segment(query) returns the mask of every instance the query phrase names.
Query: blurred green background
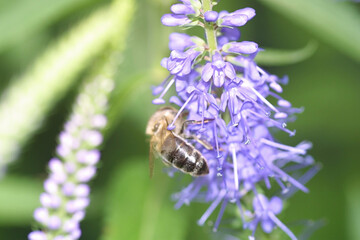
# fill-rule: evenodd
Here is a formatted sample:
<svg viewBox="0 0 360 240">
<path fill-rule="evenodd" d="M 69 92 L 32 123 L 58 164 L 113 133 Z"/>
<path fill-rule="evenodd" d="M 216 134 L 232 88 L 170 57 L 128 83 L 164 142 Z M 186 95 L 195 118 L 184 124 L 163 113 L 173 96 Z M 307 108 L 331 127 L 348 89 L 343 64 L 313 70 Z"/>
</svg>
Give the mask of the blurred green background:
<svg viewBox="0 0 360 240">
<path fill-rule="evenodd" d="M 286 144 L 295 144 L 306 139 L 312 141 L 314 146 L 310 153 L 324 167 L 308 184 L 311 194 L 297 193 L 289 200 L 287 209 L 279 217 L 298 234 L 304 229 L 298 225 L 304 220 L 310 232 L 320 226 L 309 238 L 318 240 L 341 239 L 360 239 L 360 160 L 359 156 L 360 136 L 359 120 L 360 116 L 360 3 L 329 0 L 276 0 L 240 1 L 222 0 L 215 9 L 232 11 L 247 6 L 255 8 L 258 15 L 242 28 L 242 40 L 256 41 L 263 48 L 287 50 L 283 56 L 276 52 L 273 56 L 282 59 L 278 65 L 264 60 L 263 67 L 271 73 L 281 76 L 288 75 L 291 81 L 284 88 L 283 97 L 291 101 L 294 106 L 304 107 L 305 111 L 288 127 L 297 130 L 297 135 L 291 138 L 281 135 L 277 136 Z M 195 223 L 209 205 L 197 203 L 175 210 L 170 195 L 177 191 L 190 179 L 186 176 L 180 180 L 169 178 L 162 171 L 162 164 L 157 161 L 154 180 L 148 178 L 148 142 L 144 134 L 147 119 L 157 108 L 151 105 L 152 98 L 150 86 L 160 83 L 166 76 L 166 72 L 160 68 L 160 60 L 169 54 L 167 47 L 169 33 L 178 29 L 165 27 L 160 24 L 160 17 L 167 12 L 172 1 L 164 0 L 137 0 L 135 13 L 126 36 L 126 44 L 118 56 L 121 63 L 116 75 L 117 86 L 110 110 L 112 118 L 103 147 L 103 155 L 97 177 L 92 182 L 92 201 L 86 218 L 81 225 L 83 232 L 81 239 L 139 239 L 152 240 L 175 239 L 233 239 L 228 236 L 212 233 L 209 226 L 200 227 Z M 30 68 L 35 61 L 56 41 L 78 23 L 112 1 L 90 0 L 16 0 L 10 1 L 0 0 L 0 94 Z M 19 156 L 9 167 L 7 173 L 0 182 L 0 239 L 24 239 L 31 230 L 33 209 L 39 206 L 38 196 L 42 190 L 42 183 L 47 173 L 46 164 L 53 155 L 57 142 L 57 135 L 61 130 L 82 79 L 92 67 L 98 57 L 94 56 L 77 74 L 74 81 L 52 106 L 34 135 L 29 136 Z M 318 47 L 315 52 L 304 60 L 291 64 L 292 60 L 288 55 L 296 50 L 304 54 L 304 47 L 311 41 L 315 41 Z M 230 235 L 241 236 L 241 229 L 233 229 Z M 228 232 L 228 221 L 224 217 L 223 232 Z M 281 234 L 270 239 L 289 239 Z"/>
</svg>

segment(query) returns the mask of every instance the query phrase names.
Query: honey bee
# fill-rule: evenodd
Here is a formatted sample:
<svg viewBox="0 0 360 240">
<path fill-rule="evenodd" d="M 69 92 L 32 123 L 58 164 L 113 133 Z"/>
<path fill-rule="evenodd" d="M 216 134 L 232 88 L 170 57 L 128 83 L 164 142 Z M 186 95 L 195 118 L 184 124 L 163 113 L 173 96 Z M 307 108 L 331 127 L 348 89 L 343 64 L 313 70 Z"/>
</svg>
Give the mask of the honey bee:
<svg viewBox="0 0 360 240">
<path fill-rule="evenodd" d="M 182 131 L 185 122 L 182 116 L 176 119 L 174 123 L 175 128 L 171 131 L 167 129 L 169 124 L 173 121 L 178 112 L 175 108 L 169 107 L 163 107 L 155 112 L 151 117 L 148 122 L 146 130 L 146 134 L 151 136 L 150 145 L 150 154 L 149 159 L 150 177 L 152 177 L 154 165 L 153 157 L 155 152 L 163 161 L 165 165 L 170 165 L 184 172 L 196 177 L 208 174 L 209 170 L 207 162 L 203 155 L 193 146 L 185 140 Z"/>
</svg>

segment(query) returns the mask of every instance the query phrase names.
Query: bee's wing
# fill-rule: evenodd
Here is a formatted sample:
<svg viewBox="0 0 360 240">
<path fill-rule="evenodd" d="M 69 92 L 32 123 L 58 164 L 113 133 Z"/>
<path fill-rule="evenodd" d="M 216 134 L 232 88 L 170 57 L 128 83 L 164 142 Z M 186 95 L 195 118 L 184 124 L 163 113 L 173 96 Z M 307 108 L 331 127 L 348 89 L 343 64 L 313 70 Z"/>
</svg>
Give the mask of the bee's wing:
<svg viewBox="0 0 360 240">
<path fill-rule="evenodd" d="M 150 142 L 149 158 L 149 172 L 150 178 L 152 178 L 154 170 L 154 142 L 152 138 Z"/>
<path fill-rule="evenodd" d="M 154 160 L 154 156 L 157 151 L 159 151 L 159 149 L 155 150 L 155 148 L 159 148 L 158 147 L 163 145 L 164 140 L 167 130 L 166 128 L 168 124 L 167 125 L 163 125 L 168 122 L 167 121 L 165 117 L 164 119 L 163 117 L 162 124 L 160 124 L 160 130 L 157 136 L 153 135 L 150 141 L 149 160 L 149 168 L 150 178 L 152 178 L 154 170 L 154 164 L 155 166 Z M 165 128 L 162 127 L 165 126 Z"/>
</svg>

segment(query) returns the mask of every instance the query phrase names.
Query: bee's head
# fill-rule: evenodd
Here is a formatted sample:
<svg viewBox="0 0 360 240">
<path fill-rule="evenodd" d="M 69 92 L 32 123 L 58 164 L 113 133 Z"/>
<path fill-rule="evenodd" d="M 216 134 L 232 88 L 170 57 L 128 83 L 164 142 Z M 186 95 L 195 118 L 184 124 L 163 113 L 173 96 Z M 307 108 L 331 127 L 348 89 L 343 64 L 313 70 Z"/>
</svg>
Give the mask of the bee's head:
<svg viewBox="0 0 360 240">
<path fill-rule="evenodd" d="M 152 135 L 156 134 L 159 130 L 164 129 L 166 129 L 168 125 L 172 122 L 177 112 L 177 110 L 171 107 L 163 107 L 156 111 L 150 118 L 147 125 L 146 130 L 146 134 L 148 135 Z"/>
</svg>

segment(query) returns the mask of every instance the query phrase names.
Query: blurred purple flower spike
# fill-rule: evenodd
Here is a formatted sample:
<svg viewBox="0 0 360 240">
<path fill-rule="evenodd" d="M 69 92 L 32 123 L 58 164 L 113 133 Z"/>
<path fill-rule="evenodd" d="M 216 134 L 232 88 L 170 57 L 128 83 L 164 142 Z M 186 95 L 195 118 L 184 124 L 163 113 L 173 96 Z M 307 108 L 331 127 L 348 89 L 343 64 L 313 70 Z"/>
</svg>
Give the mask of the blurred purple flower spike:
<svg viewBox="0 0 360 240">
<path fill-rule="evenodd" d="M 42 206 L 34 211 L 34 219 L 39 223 L 41 230 L 31 232 L 28 236 L 28 240 L 63 240 L 70 239 L 75 240 L 81 237 L 80 222 L 85 216 L 85 209 L 90 203 L 90 187 L 86 184 L 96 175 L 96 165 L 100 159 L 100 151 L 97 149 L 102 142 L 103 138 L 101 132 L 106 125 L 107 121 L 104 114 L 107 108 L 103 101 L 96 101 L 96 99 L 107 99 L 113 87 L 113 81 L 101 76 L 96 78 L 85 86 L 83 91 L 79 96 L 73 108 L 73 112 L 59 136 L 59 144 L 57 148 L 57 152 L 58 158 L 54 158 L 49 161 L 49 177 L 44 182 L 44 186 L 45 192 L 40 195 L 40 201 Z M 90 105 L 88 101 L 92 102 Z"/>
</svg>

